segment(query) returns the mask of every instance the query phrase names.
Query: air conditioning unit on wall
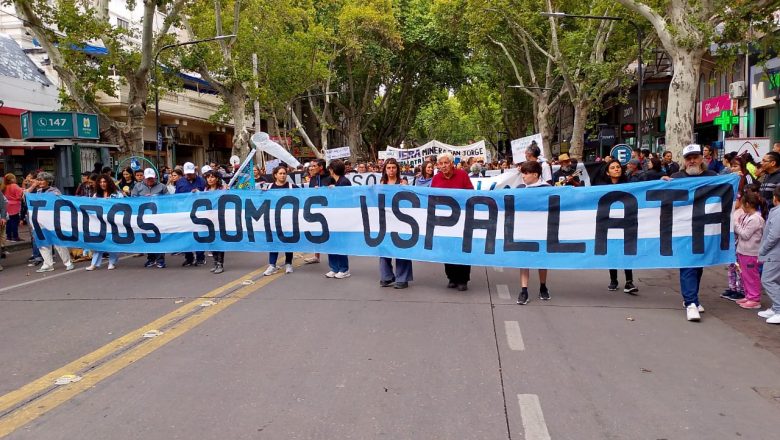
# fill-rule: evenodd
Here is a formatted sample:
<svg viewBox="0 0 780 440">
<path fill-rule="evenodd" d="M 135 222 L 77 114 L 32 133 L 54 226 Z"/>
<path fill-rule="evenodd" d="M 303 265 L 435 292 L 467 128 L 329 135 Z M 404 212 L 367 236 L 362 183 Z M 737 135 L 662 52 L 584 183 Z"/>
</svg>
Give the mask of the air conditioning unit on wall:
<svg viewBox="0 0 780 440">
<path fill-rule="evenodd" d="M 731 99 L 740 99 L 746 97 L 746 86 L 744 81 L 739 81 L 729 84 L 729 95 Z"/>
</svg>

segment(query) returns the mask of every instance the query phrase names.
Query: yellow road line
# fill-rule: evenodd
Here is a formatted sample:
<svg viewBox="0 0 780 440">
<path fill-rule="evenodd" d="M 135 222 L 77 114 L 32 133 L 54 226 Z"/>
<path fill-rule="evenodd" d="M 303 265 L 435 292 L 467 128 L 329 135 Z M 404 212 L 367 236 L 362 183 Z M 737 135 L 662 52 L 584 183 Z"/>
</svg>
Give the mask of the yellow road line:
<svg viewBox="0 0 780 440">
<path fill-rule="evenodd" d="M 22 407 L 0 420 L 0 437 L 5 436 L 91 386 L 155 350 L 236 302 L 236 299 L 242 298 L 278 277 L 274 276 L 265 278 L 238 290 L 230 297 L 219 301 L 213 306 L 204 308 L 201 312 L 185 318 L 166 331 L 163 335 L 150 339 L 85 374 L 82 380 L 68 386 L 61 386 L 40 399 L 36 399 L 30 407 Z M 200 307 L 201 299 L 216 297 L 240 284 L 244 280 L 261 274 L 264 269 L 258 269 L 215 289 L 154 321 L 135 330 L 76 360 L 18 389 L 0 397 L 0 411 L 4 411 L 31 399 L 50 388 L 58 377 L 79 372 L 138 341 L 146 331 L 163 328 L 191 313 Z"/>
</svg>

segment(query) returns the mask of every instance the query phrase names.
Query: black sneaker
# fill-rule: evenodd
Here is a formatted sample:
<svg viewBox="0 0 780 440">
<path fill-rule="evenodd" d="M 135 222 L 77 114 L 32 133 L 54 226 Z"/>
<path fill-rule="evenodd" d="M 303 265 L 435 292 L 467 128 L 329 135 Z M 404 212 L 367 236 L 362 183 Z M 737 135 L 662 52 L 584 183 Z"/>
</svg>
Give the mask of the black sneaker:
<svg viewBox="0 0 780 440">
<path fill-rule="evenodd" d="M 380 287 L 387 287 L 391 286 L 394 282 L 394 280 L 381 280 L 380 283 Z"/>
<path fill-rule="evenodd" d="M 190 260 L 186 260 L 182 263 L 182 267 L 194 266 L 194 261 Z"/>
<path fill-rule="evenodd" d="M 608 290 L 611 291 L 616 291 L 618 287 L 618 282 L 616 281 L 611 281 L 609 285 L 608 286 Z"/>
<path fill-rule="evenodd" d="M 745 295 L 739 292 L 734 291 L 727 299 L 734 301 L 740 300 L 745 298 Z"/>
<path fill-rule="evenodd" d="M 156 262 L 155 260 L 147 260 L 145 264 L 144 265 L 145 268 L 147 268 L 155 266 Z"/>
<path fill-rule="evenodd" d="M 517 300 L 517 304 L 520 305 L 525 305 L 527 304 L 529 300 L 529 296 L 527 291 L 526 290 L 522 290 L 519 295 Z"/>
<path fill-rule="evenodd" d="M 549 290 L 546 288 L 542 289 L 544 290 L 540 290 L 539 297 L 540 300 L 550 300 L 551 298 L 551 296 Z"/>
<path fill-rule="evenodd" d="M 456 288 L 457 286 L 458 285 L 454 282 L 450 281 L 451 282 L 448 282 L 447 288 Z"/>
<path fill-rule="evenodd" d="M 639 290 L 633 283 L 632 281 L 627 281 L 624 288 L 624 293 L 635 295 Z"/>
<path fill-rule="evenodd" d="M 205 260 L 196 260 L 194 264 L 194 266 L 199 266 L 207 264 Z"/>
<path fill-rule="evenodd" d="M 731 289 L 726 289 L 722 294 L 721 292 L 720 297 L 724 299 L 731 300 L 731 295 L 732 295 L 739 292 L 737 292 Z"/>
</svg>

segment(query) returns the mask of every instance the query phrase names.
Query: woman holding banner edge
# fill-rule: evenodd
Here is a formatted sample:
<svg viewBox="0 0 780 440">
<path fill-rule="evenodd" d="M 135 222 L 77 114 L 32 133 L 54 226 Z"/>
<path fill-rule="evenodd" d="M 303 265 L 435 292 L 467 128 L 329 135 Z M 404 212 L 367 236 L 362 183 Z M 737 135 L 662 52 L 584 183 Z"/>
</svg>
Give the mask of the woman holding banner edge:
<svg viewBox="0 0 780 440">
<path fill-rule="evenodd" d="M 344 255 L 328 254 L 328 263 L 331 270 L 324 275 L 328 278 L 344 279 L 350 277 L 348 256 Z M 350 180 L 344 177 L 345 171 L 345 165 L 341 160 L 336 159 L 331 161 L 327 168 L 330 173 L 330 180 L 329 187 L 351 186 Z"/>
<path fill-rule="evenodd" d="M 396 258 L 395 260 L 396 266 L 394 271 L 392 263 L 392 258 L 384 257 L 379 257 L 380 279 L 380 287 L 388 287 L 394 283 L 394 289 L 407 289 L 409 281 L 413 280 L 412 260 Z M 382 170 L 382 175 L 380 180 L 380 184 L 393 184 L 408 185 L 407 179 L 399 175 L 399 166 L 396 158 L 390 158 L 385 161 Z"/>
</svg>

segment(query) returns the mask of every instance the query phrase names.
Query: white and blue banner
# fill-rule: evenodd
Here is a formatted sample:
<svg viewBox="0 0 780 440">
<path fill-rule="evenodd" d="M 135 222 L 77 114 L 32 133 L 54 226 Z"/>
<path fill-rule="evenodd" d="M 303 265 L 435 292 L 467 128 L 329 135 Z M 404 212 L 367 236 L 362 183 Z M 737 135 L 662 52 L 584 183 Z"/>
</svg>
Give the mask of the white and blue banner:
<svg viewBox="0 0 780 440">
<path fill-rule="evenodd" d="M 396 185 L 257 191 L 226 191 L 119 199 L 99 199 L 31 194 L 28 203 L 33 234 L 40 244 L 85 248 L 101 251 L 162 253 L 200 250 L 231 251 L 289 251 L 334 253 L 351 255 L 396 257 L 426 261 L 491 266 L 562 269 L 699 267 L 734 262 L 735 255 L 731 229 L 731 212 L 738 180 L 735 175 L 588 187 L 548 187 L 486 191 L 454 190 Z"/>
</svg>

